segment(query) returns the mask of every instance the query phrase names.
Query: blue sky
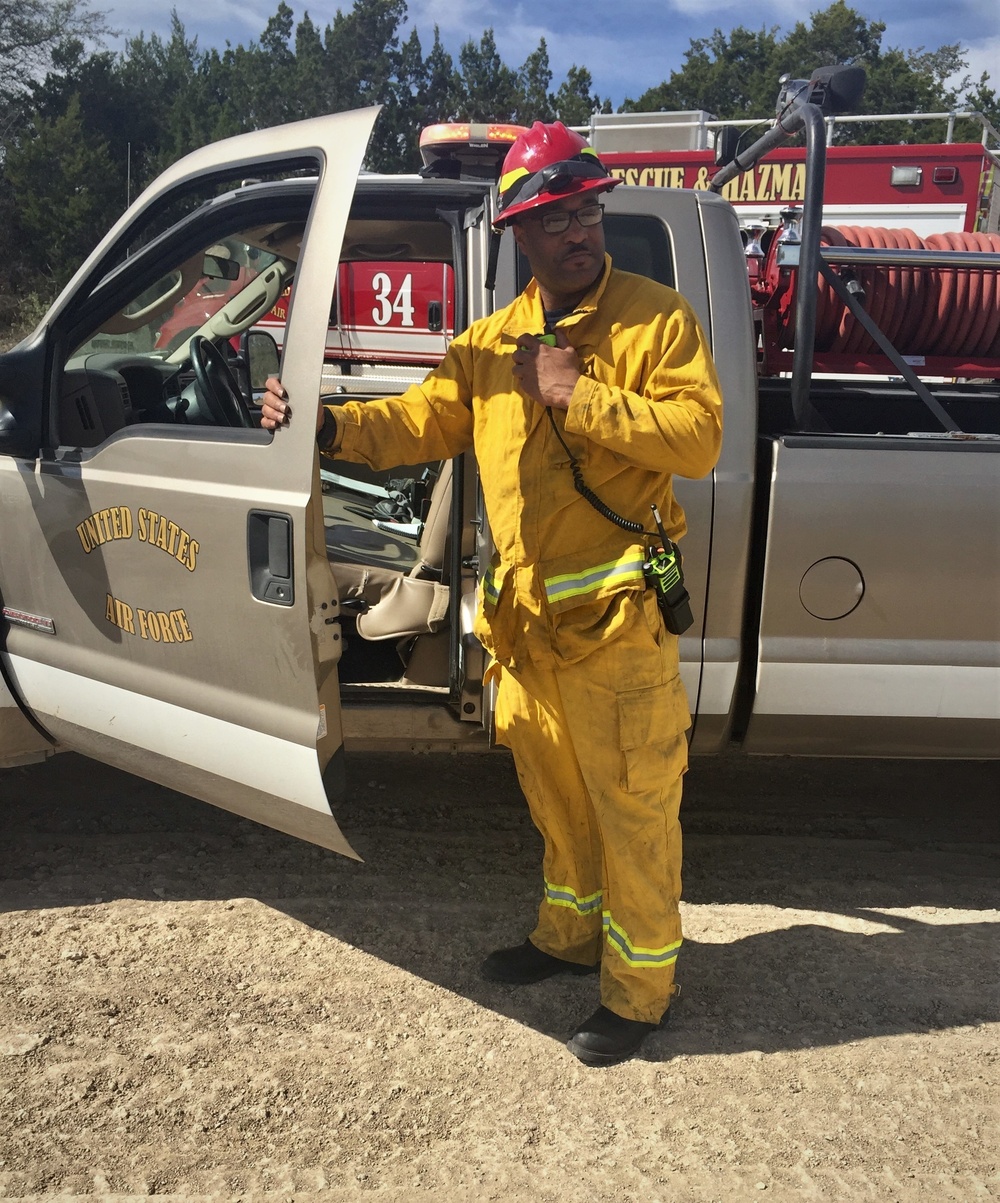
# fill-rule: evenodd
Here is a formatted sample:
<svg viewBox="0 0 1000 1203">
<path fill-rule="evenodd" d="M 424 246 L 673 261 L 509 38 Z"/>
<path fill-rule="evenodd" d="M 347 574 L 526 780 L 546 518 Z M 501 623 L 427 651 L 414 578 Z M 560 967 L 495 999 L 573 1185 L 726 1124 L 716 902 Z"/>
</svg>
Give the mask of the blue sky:
<svg viewBox="0 0 1000 1203">
<path fill-rule="evenodd" d="M 784 30 L 828 5 L 822 1 L 806 7 L 788 0 L 766 0 L 749 7 L 744 0 L 506 0 L 408 0 L 410 24 L 417 27 L 425 54 L 432 43 L 434 26 L 438 24 L 445 47 L 456 57 L 462 42 L 492 26 L 504 62 L 518 67 L 545 37 L 557 87 L 572 64 L 588 67 L 597 93 L 617 107 L 628 96 L 634 97 L 665 79 L 680 64 L 691 39 L 743 24 L 756 28 L 777 26 Z M 929 50 L 958 41 L 967 50 L 972 75 L 988 70 L 995 88 L 1000 88 L 1000 0 L 881 0 L 875 5 L 860 0 L 850 5 L 869 19 L 886 23 L 883 46 Z M 108 11 L 110 23 L 127 34 L 169 33 L 171 7 L 175 7 L 189 37 L 197 37 L 200 48 L 257 40 L 279 0 L 175 0 L 173 5 L 155 0 L 106 0 L 93 6 Z M 298 20 L 306 11 L 320 28 L 330 22 L 338 7 L 349 8 L 352 0 L 288 0 Z"/>
</svg>

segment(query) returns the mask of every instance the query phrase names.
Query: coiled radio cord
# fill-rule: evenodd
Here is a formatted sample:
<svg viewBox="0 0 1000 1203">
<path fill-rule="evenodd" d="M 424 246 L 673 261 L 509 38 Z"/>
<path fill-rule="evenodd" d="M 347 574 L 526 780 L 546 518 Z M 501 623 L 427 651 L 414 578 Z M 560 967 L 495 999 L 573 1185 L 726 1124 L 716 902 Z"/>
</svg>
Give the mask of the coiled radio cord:
<svg viewBox="0 0 1000 1203">
<path fill-rule="evenodd" d="M 646 530 L 643 524 L 627 519 L 618 514 L 599 498 L 585 483 L 579 463 L 571 451 L 555 423 L 552 407 L 548 407 L 547 411 L 552 428 L 568 457 L 576 491 L 602 516 L 622 529 L 634 534 L 652 535 L 656 534 Z"/>
</svg>

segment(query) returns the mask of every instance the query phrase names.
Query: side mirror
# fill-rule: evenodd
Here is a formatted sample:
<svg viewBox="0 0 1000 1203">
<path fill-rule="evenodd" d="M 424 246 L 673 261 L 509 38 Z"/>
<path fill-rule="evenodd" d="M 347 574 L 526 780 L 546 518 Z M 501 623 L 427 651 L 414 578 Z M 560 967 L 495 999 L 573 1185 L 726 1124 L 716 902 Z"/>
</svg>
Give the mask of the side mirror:
<svg viewBox="0 0 1000 1203">
<path fill-rule="evenodd" d="M 866 73 L 863 67 L 836 65 L 818 68 L 812 72 L 809 82 L 809 100 L 820 108 L 825 116 L 834 116 L 852 112 L 860 101 L 864 91 L 866 80 Z"/>
<path fill-rule="evenodd" d="M 37 458 L 42 441 L 42 403 L 45 392 L 45 365 L 48 343 L 44 333 L 37 331 L 31 340 L 25 340 L 0 357 L 0 455 L 32 459 Z"/>
<path fill-rule="evenodd" d="M 272 335 L 264 331 L 250 330 L 241 335 L 240 354 L 248 369 L 252 391 L 263 390 L 268 377 L 278 375 L 280 360 L 276 342 Z"/>
<path fill-rule="evenodd" d="M 815 104 L 826 117 L 835 116 L 851 112 L 856 108 L 864 92 L 866 77 L 865 68 L 850 66 L 833 65 L 815 69 L 808 80 L 794 79 L 789 75 L 784 75 L 779 78 L 780 89 L 776 109 L 779 114 L 796 102 Z"/>
<path fill-rule="evenodd" d="M 721 128 L 716 132 L 715 147 L 715 163 L 717 167 L 726 166 L 735 159 L 739 146 L 740 132 L 736 127 L 726 126 Z"/>
</svg>

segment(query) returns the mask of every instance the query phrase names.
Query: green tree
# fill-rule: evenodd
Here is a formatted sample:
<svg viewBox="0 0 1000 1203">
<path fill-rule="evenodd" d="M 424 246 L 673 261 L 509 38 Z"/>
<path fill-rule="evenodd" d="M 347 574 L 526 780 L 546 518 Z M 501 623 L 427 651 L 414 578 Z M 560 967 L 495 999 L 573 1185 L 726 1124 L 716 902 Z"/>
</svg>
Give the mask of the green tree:
<svg viewBox="0 0 1000 1203">
<path fill-rule="evenodd" d="M 554 99 L 549 92 L 552 76 L 546 41 L 542 38 L 536 50 L 532 52 L 518 71 L 518 86 L 521 94 L 516 113 L 517 120 L 528 125 L 535 121 L 551 122 L 555 116 Z"/>
<path fill-rule="evenodd" d="M 327 54 L 329 111 L 337 111 L 363 104 L 383 103 L 390 98 L 399 52 L 398 31 L 406 12 L 405 0 L 355 0 L 353 7 L 347 14 L 338 10 L 332 25 L 327 27 L 324 42 Z"/>
<path fill-rule="evenodd" d="M 990 75 L 984 71 L 976 85 L 968 87 L 963 98 L 963 107 L 980 113 L 991 123 L 995 130 L 1000 130 L 1000 95 L 991 85 Z M 980 135 L 976 127 L 968 128 L 971 123 L 964 123 L 963 135 L 977 141 Z"/>
<path fill-rule="evenodd" d="M 257 45 L 229 47 L 223 61 L 222 75 L 233 77 L 229 85 L 234 95 L 233 104 L 242 103 L 245 122 L 244 129 L 266 128 L 307 115 L 315 115 L 315 109 L 306 109 L 306 101 L 296 77 L 297 69 L 296 52 L 292 49 L 294 12 L 284 0 L 280 0 L 276 13 L 269 20 Z M 304 45 L 307 55 L 312 53 L 312 24 L 306 15 L 307 32 L 304 36 Z"/>
<path fill-rule="evenodd" d="M 111 52 L 101 51 L 87 54 L 83 43 L 77 39 L 68 39 L 53 51 L 52 70 L 32 90 L 31 105 L 35 119 L 53 121 L 67 114 L 74 99 L 77 103 L 81 129 L 98 135 L 106 143 L 123 205 L 127 200 L 127 185 L 129 146 L 133 141 L 139 142 L 152 126 L 152 117 L 135 106 L 120 73 L 118 56 Z M 34 135 L 30 129 L 25 131 L 19 142 Z"/>
<path fill-rule="evenodd" d="M 458 116 L 461 78 L 455 68 L 453 59 L 441 44 L 439 27 L 435 25 L 433 46 L 424 63 L 423 78 L 417 96 L 417 112 L 420 125 L 453 120 Z"/>
<path fill-rule="evenodd" d="M 647 111 L 704 109 L 721 117 L 738 117 L 763 114 L 773 110 L 778 81 L 772 63 L 775 46 L 775 31 L 753 31 L 739 26 L 727 35 L 717 28 L 709 37 L 692 40 L 684 56 L 684 65 L 667 80 L 643 93 L 637 100 L 625 99 L 623 111 Z"/>
<path fill-rule="evenodd" d="M 418 31 L 414 29 L 399 49 L 392 52 L 390 70 L 383 85 L 383 108 L 369 149 L 368 160 L 371 165 L 388 172 L 413 171 L 419 169 L 418 136 L 420 126 L 437 118 L 424 116 L 428 92 L 428 70 L 422 54 Z"/>
<path fill-rule="evenodd" d="M 593 112 L 610 111 L 610 107 L 597 96 L 591 93 L 592 78 L 588 69 L 575 66 L 570 67 L 567 76 L 554 97 L 554 108 L 559 119 L 566 125 L 587 125 Z"/>
<path fill-rule="evenodd" d="M 171 34 L 167 40 L 155 34 L 148 37 L 142 34 L 128 40 L 119 68 L 123 88 L 134 108 L 154 116 L 144 139 L 133 145 L 133 170 L 142 183 L 147 183 L 169 163 L 209 138 L 208 124 L 209 116 L 195 107 L 196 83 L 203 56 L 199 54 L 196 40 L 189 39 L 175 10 L 171 18 Z"/>
<path fill-rule="evenodd" d="M 260 41 L 261 52 L 269 56 L 273 62 L 290 66 L 294 57 L 290 49 L 293 30 L 294 12 L 285 0 L 280 0 L 276 13 L 268 21 Z"/>
<path fill-rule="evenodd" d="M 520 99 L 517 74 L 503 63 L 496 46 L 494 32 L 491 27 L 484 32 L 478 44 L 470 39 L 462 45 L 459 56 L 461 83 L 457 115 L 461 120 L 507 122 L 515 117 Z"/>
<path fill-rule="evenodd" d="M 106 142 L 84 129 L 78 97 L 70 99 L 66 114 L 50 121 L 39 117 L 33 124 L 32 136 L 8 154 L 4 167 L 17 213 L 18 227 L 24 239 L 26 253 L 55 286 L 62 286 L 106 231 L 109 212 L 115 214 L 124 207 L 124 197 L 117 195 L 116 177 Z"/>
<path fill-rule="evenodd" d="M 947 87 L 946 79 L 966 65 L 956 44 L 930 53 L 881 46 L 886 25 L 879 21 L 870 22 L 841 0 L 813 15 L 811 25 L 797 24 L 785 39 L 777 44 L 774 64 L 779 73 L 790 71 L 797 77 L 806 77 L 814 67 L 831 63 L 863 66 L 866 72 L 866 85 L 858 113 L 929 112 L 950 110 L 956 104 L 956 93 Z M 923 122 L 903 124 L 867 123 L 841 127 L 839 138 L 872 142 L 935 140 L 944 137 L 944 124 L 933 126 Z"/>
<path fill-rule="evenodd" d="M 399 52 L 396 70 L 396 83 L 393 100 L 383 112 L 383 119 L 392 125 L 392 140 L 396 154 L 384 161 L 384 169 L 392 171 L 415 171 L 422 165 L 418 150 L 417 133 L 423 126 L 439 119 L 429 103 L 431 92 L 430 88 L 429 61 L 424 60 L 418 32 L 415 27 Z"/>
<path fill-rule="evenodd" d="M 385 120 L 377 124 L 369 149 L 368 164 L 377 169 L 393 168 L 400 164 L 406 139 L 401 130 L 400 103 L 405 89 L 400 88 L 399 74 L 400 60 L 399 30 L 406 13 L 405 0 L 357 0 L 348 13 L 338 11 L 331 26 L 327 27 L 324 38 L 326 57 L 326 85 L 323 95 L 323 112 L 335 112 L 366 105 L 379 104 L 385 106 Z"/>
<path fill-rule="evenodd" d="M 884 22 L 868 20 L 841 0 L 836 0 L 828 8 L 811 14 L 810 25 L 798 21 L 784 39 L 776 42 L 771 65 L 799 77 L 809 74 L 813 67 L 830 63 L 857 64 L 876 64 L 881 51 L 881 40 L 886 28 Z"/>
<path fill-rule="evenodd" d="M 288 92 L 288 119 L 302 119 L 316 115 L 325 103 L 329 92 L 329 60 L 322 34 L 306 13 L 295 29 L 294 54 L 274 56 L 262 50 L 262 65 L 270 82 L 280 88 L 283 82 Z"/>
</svg>

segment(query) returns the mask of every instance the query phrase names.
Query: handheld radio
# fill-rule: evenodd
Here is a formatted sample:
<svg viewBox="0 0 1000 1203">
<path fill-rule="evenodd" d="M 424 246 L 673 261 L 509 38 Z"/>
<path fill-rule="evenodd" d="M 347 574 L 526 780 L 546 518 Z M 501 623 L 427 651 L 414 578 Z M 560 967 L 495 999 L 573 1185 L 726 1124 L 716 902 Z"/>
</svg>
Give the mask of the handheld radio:
<svg viewBox="0 0 1000 1203">
<path fill-rule="evenodd" d="M 680 635 L 694 623 L 689 595 L 684 585 L 683 569 L 679 548 L 665 533 L 657 506 L 652 504 L 651 509 L 662 544 L 659 549 L 651 549 L 648 558 L 643 565 L 643 572 L 647 583 L 656 593 L 657 601 L 667 630 L 674 634 Z"/>
</svg>

